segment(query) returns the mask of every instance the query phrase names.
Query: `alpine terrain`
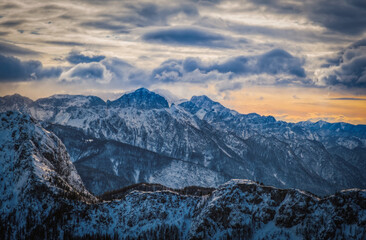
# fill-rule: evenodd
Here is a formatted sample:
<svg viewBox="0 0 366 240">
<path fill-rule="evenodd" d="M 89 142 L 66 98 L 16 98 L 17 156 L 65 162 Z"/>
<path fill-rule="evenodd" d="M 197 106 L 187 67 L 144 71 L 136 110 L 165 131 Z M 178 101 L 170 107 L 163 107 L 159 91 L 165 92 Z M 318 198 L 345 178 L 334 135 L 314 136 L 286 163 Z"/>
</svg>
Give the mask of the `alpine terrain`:
<svg viewBox="0 0 366 240">
<path fill-rule="evenodd" d="M 1 162 L 0 177 L 0 239 L 7 239 L 297 239 L 366 239 L 366 191 L 358 189 L 345 190 L 326 197 L 319 197 L 303 191 L 291 189 L 281 189 L 264 185 L 248 180 L 232 180 L 215 188 L 189 187 L 182 189 L 174 189 L 157 184 L 137 184 L 95 197 L 86 190 L 62 142 L 52 133 L 43 128 L 34 118 L 16 111 L 9 111 L 0 114 L 0 158 Z M 155 155 L 151 152 L 145 152 L 153 160 Z M 103 144 L 112 146 L 117 143 L 111 141 Z M 130 147 L 132 155 L 137 148 Z M 166 161 L 182 161 L 167 158 Z"/>
<path fill-rule="evenodd" d="M 289 123 L 277 120 L 271 116 L 261 116 L 257 114 L 240 114 L 223 106 L 205 96 L 195 96 L 190 99 L 171 102 L 170 99 L 141 87 L 134 92 L 126 93 L 116 100 L 105 102 L 96 96 L 68 95 L 56 95 L 34 101 L 19 95 L 0 97 L 0 111 L 16 110 L 29 115 L 38 120 L 44 128 L 56 134 L 64 143 L 77 170 L 87 189 L 94 194 L 98 194 L 142 182 L 162 184 L 172 188 L 181 188 L 192 185 L 207 187 L 216 187 L 231 179 L 248 179 L 281 188 L 296 188 L 312 192 L 322 196 L 347 188 L 366 188 L 366 126 L 343 123 L 309 122 Z"/>
</svg>

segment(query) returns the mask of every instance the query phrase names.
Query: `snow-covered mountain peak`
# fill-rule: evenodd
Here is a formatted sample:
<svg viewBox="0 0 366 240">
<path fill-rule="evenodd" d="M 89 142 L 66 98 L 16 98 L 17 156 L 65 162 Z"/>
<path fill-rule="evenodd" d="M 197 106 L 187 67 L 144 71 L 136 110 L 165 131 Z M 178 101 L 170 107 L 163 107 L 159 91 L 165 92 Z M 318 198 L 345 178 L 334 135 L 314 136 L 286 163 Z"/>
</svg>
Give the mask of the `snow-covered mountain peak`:
<svg viewBox="0 0 366 240">
<path fill-rule="evenodd" d="M 262 116 L 254 113 L 248 114 L 240 114 L 213 101 L 205 96 L 192 97 L 192 100 L 170 106 L 162 96 L 145 89 L 140 89 L 120 97 L 121 105 L 116 101 L 113 107 L 110 103 L 96 107 L 85 107 L 81 101 L 89 102 L 89 96 L 59 96 L 48 98 L 43 105 L 38 104 L 39 100 L 22 109 L 12 108 L 31 115 L 64 141 L 77 168 L 81 169 L 81 176 L 90 190 L 99 194 L 103 191 L 115 189 L 133 183 L 158 181 L 162 183 L 168 182 L 180 187 L 190 184 L 206 186 L 216 186 L 231 178 L 247 178 L 278 187 L 290 187 L 302 189 L 321 195 L 332 193 L 337 190 L 352 187 L 364 188 L 366 176 L 362 171 L 365 167 L 366 126 L 354 125 L 342 123 L 328 123 L 322 127 L 313 122 L 305 125 L 276 121 L 272 116 Z M 155 166 L 151 172 L 152 159 L 165 159 Z M 99 168 L 110 175 L 99 177 Z M 180 180 L 171 174 L 172 170 L 180 174 Z M 109 182 L 108 188 L 102 186 L 101 181 Z M 183 166 L 188 170 L 183 174 L 179 169 Z M 7 109 L 7 104 L 1 104 L 0 109 Z M 92 175 L 90 167 L 95 170 Z M 122 148 L 117 142 L 124 144 Z M 130 147 L 134 147 L 131 155 Z"/>
<path fill-rule="evenodd" d="M 188 187 L 180 189 L 173 189 L 157 184 L 137 184 L 101 195 L 100 202 L 94 203 L 95 198 L 86 192 L 78 175 L 70 161 L 64 146 L 54 134 L 45 130 L 32 118 L 17 112 L 0 113 L 0 239 L 56 239 L 60 238 L 75 239 L 290 239 L 365 239 L 366 194 L 365 190 L 352 189 L 321 198 L 300 190 L 271 187 L 270 178 L 265 179 L 267 185 L 244 179 L 234 179 L 215 189 L 198 187 L 212 182 L 216 186 L 231 178 L 250 177 L 251 171 L 245 177 L 232 171 L 247 171 L 244 167 L 250 165 L 250 161 L 236 157 L 240 150 L 245 149 L 260 161 L 253 162 L 256 171 L 279 165 L 278 170 L 262 172 L 263 176 L 273 177 L 281 182 L 306 181 L 318 176 L 313 173 L 304 177 L 295 161 L 286 157 L 300 150 L 300 156 L 306 154 L 300 146 L 310 143 L 304 140 L 292 151 L 285 143 L 257 134 L 245 140 L 229 135 L 237 143 L 224 146 L 225 136 L 219 135 L 207 144 L 201 139 L 220 134 L 218 130 L 193 117 L 200 128 L 192 126 L 191 115 L 179 106 L 174 106 L 169 109 L 146 111 L 129 108 L 120 109 L 114 108 L 108 110 L 113 113 L 105 125 L 117 126 L 112 131 L 119 130 L 121 139 L 128 140 L 129 135 L 121 135 L 134 129 L 141 129 L 145 138 L 154 137 L 145 142 L 161 148 L 151 148 L 154 152 L 119 142 L 85 135 L 78 129 L 65 126 L 54 133 L 64 136 L 63 140 L 77 143 L 72 151 L 82 149 L 87 151 L 73 153 L 78 156 L 85 156 L 74 164 L 85 164 L 79 173 L 117 181 L 130 174 L 133 182 L 146 181 L 168 184 L 177 188 L 185 181 Z M 176 153 L 192 153 L 193 164 L 189 163 L 190 159 L 168 157 L 155 153 L 169 150 L 170 143 Z M 104 191 L 108 186 L 108 181 L 99 182 L 84 178 L 94 186 L 99 184 Z M 114 133 L 93 123 L 89 129 L 105 129 L 105 137 Z M 322 152 L 317 150 L 316 158 L 322 165 L 326 159 Z M 287 174 L 297 174 L 299 178 L 280 177 L 283 170 Z M 347 177 L 331 170 L 331 174 L 337 175 L 343 182 Z M 135 143 L 143 147 L 144 139 L 134 138 Z M 227 111 L 215 115 L 226 120 Z M 95 116 L 100 108 L 88 109 Z M 221 168 L 228 177 L 221 175 L 216 168 Z M 307 166 L 313 163 L 304 155 Z M 198 153 L 204 153 L 201 165 Z M 159 136 L 155 133 L 164 133 L 161 128 L 169 134 Z M 344 164 L 333 162 L 344 168 L 348 166 Z M 109 167 L 116 175 L 108 174 Z M 276 155 L 285 162 L 277 162 Z M 61 126 L 54 125 L 52 131 Z M 314 143 L 307 148 L 318 146 Z M 286 164 L 295 166 L 286 168 Z M 348 172 L 354 174 L 357 169 Z M 187 147 L 192 150 L 184 152 Z M 250 150 L 256 148 L 257 152 Z M 359 181 L 364 182 L 360 176 Z M 135 119 L 140 119 L 142 124 Z"/>
<path fill-rule="evenodd" d="M 109 105 L 112 106 L 120 107 L 124 108 L 131 107 L 138 109 L 142 109 L 146 110 L 153 109 L 170 108 L 167 100 L 162 96 L 153 92 L 152 92 L 145 88 L 140 88 L 133 92 L 122 95 L 120 98 L 114 101 L 109 102 Z"/>
</svg>

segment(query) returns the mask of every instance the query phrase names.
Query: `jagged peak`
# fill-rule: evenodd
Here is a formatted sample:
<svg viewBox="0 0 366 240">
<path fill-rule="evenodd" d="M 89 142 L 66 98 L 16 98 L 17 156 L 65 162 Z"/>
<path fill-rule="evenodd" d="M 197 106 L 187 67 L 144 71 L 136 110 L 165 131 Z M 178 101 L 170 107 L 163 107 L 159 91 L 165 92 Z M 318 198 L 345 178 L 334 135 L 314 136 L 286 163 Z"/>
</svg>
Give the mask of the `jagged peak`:
<svg viewBox="0 0 366 240">
<path fill-rule="evenodd" d="M 154 109 L 169 108 L 169 105 L 167 100 L 162 96 L 145 88 L 140 88 L 132 92 L 127 93 L 123 95 L 119 98 L 117 100 L 108 102 L 109 106 L 116 106 L 124 108 L 127 107 L 133 107 L 139 109 L 143 109 L 147 110 L 150 109 Z"/>
</svg>

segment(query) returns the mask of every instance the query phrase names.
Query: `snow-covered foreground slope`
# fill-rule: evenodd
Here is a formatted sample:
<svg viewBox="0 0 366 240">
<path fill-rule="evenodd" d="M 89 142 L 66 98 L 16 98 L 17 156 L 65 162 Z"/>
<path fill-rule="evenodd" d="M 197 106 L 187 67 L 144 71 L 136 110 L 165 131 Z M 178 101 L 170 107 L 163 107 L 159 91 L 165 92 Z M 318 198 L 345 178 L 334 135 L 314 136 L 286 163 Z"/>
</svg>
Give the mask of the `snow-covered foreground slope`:
<svg viewBox="0 0 366 240">
<path fill-rule="evenodd" d="M 88 190 L 96 194 L 100 194 L 107 190 L 117 189 L 138 182 L 163 183 L 173 187 L 183 187 L 191 184 L 214 188 L 232 178 L 244 178 L 283 188 L 297 188 L 313 192 L 320 195 L 327 195 L 346 188 L 366 188 L 366 126 L 341 123 L 334 124 L 323 122 L 314 123 L 304 122 L 294 124 L 276 120 L 270 116 L 266 117 L 255 114 L 240 114 L 221 105 L 205 96 L 192 97 L 189 101 L 169 103 L 162 96 L 142 88 L 124 95 L 118 100 L 105 102 L 98 97 L 75 95 L 57 95 L 33 101 L 17 95 L 0 98 L 0 111 L 14 109 L 30 114 L 36 119 L 41 121 L 43 126 L 57 135 L 64 143 Z"/>
<path fill-rule="evenodd" d="M 79 199 L 85 201 L 92 202 L 96 200 L 85 188 L 74 166 L 69 159 L 69 156 L 64 145 L 54 134 L 49 132 L 44 129 L 32 118 L 17 112 L 6 112 L 0 114 L 0 207 L 1 224 L 0 235 L 0 239 L 3 239 L 3 234 L 12 239 L 19 239 L 21 232 L 28 231 L 33 231 L 35 226 L 31 224 L 44 221 L 59 203 L 54 199 L 62 196 L 68 199 Z"/>
<path fill-rule="evenodd" d="M 65 239 L 76 238 L 153 239 L 339 239 L 366 239 L 366 191 L 358 189 L 346 190 L 331 196 L 319 198 L 309 193 L 290 189 L 280 189 L 263 185 L 247 180 L 232 180 L 215 189 L 205 189 L 194 187 L 181 190 L 170 189 L 159 185 L 140 184 L 104 195 L 105 200 L 95 198 L 86 191 L 63 145 L 55 135 L 42 128 L 34 119 L 16 112 L 0 113 L 0 157 L 1 164 L 0 177 L 1 181 L 0 192 L 0 239 Z"/>
</svg>

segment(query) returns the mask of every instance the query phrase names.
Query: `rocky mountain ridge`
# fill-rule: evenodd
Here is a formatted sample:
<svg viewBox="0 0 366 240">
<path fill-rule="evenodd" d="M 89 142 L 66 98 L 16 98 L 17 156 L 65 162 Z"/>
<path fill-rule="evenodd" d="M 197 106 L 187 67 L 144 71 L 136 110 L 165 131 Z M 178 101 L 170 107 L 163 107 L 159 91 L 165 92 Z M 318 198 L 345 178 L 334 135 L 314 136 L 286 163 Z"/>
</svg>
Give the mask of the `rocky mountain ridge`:
<svg viewBox="0 0 366 240">
<path fill-rule="evenodd" d="M 322 195 L 333 193 L 338 190 L 353 187 L 365 188 L 366 174 L 364 170 L 366 166 L 366 126 L 341 123 L 332 124 L 323 122 L 313 123 L 308 122 L 288 123 L 256 114 L 240 114 L 221 105 L 205 96 L 192 97 L 189 101 L 169 105 L 163 97 L 146 89 L 140 89 L 124 95 L 115 101 L 106 103 L 99 97 L 59 95 L 15 105 L 11 97 L 0 98 L 0 111 L 16 109 L 28 114 L 41 121 L 43 126 L 52 131 L 64 142 L 87 188 L 95 194 L 102 194 L 104 185 L 108 191 L 141 182 L 168 184 L 168 187 L 179 188 L 191 185 L 198 185 L 208 187 L 215 187 L 233 178 L 245 178 L 284 188 L 298 188 Z"/>
<path fill-rule="evenodd" d="M 111 193 L 112 200 L 98 199 L 86 191 L 61 141 L 53 134 L 44 129 L 32 118 L 18 112 L 6 112 L 0 114 L 0 159 L 2 167 L 0 171 L 1 184 L 0 189 L 0 239 L 142 239 L 255 239 L 364 239 L 366 235 L 365 227 L 366 221 L 366 191 L 358 189 L 345 190 L 322 198 L 309 193 L 293 189 L 280 189 L 264 185 L 248 180 L 232 180 L 214 189 L 207 189 L 196 187 L 175 190 L 154 184 L 139 184 Z"/>
</svg>

